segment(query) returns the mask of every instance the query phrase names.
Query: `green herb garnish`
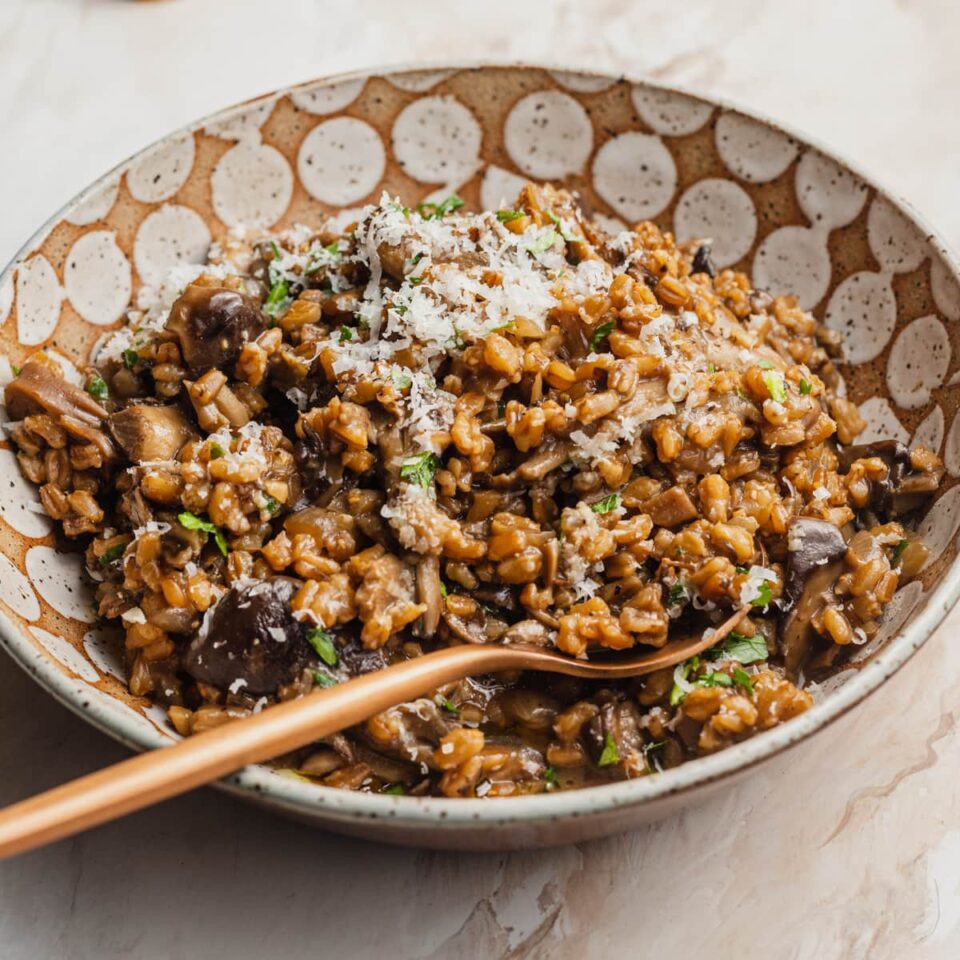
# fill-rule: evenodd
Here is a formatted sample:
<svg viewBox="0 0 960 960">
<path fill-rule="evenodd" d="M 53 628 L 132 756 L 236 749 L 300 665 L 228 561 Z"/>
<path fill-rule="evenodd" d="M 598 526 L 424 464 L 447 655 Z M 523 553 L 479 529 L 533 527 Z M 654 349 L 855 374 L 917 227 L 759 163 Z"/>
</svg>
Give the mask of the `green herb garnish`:
<svg viewBox="0 0 960 960">
<path fill-rule="evenodd" d="M 280 509 L 280 503 L 272 496 L 265 493 L 264 496 L 265 503 L 263 509 L 265 509 L 269 515 L 275 515 Z"/>
<path fill-rule="evenodd" d="M 708 687 L 714 687 L 721 686 L 726 687 L 733 686 L 734 682 L 730 675 L 719 671 L 714 671 L 699 678 L 694 683 L 695 686 Z"/>
<path fill-rule="evenodd" d="M 457 705 L 447 698 L 441 698 L 440 702 L 443 709 L 450 713 L 456 714 L 460 711 Z"/>
<path fill-rule="evenodd" d="M 595 352 L 614 329 L 614 321 L 607 321 L 596 328 L 590 340 L 590 345 L 591 351 Z"/>
<path fill-rule="evenodd" d="M 455 211 L 464 205 L 464 200 L 455 194 L 452 194 L 440 203 L 419 203 L 417 206 L 418 213 L 425 219 L 429 220 L 436 219 L 440 219 L 448 213 Z"/>
<path fill-rule="evenodd" d="M 551 211 L 546 211 L 546 215 L 555 225 L 562 239 L 566 242 L 577 242 L 580 238 L 570 232 L 565 226 L 561 218 Z"/>
<path fill-rule="evenodd" d="M 335 685 L 339 682 L 335 677 L 325 671 L 315 670 L 312 673 L 315 685 L 322 688 L 326 688 Z"/>
<path fill-rule="evenodd" d="M 210 447 L 210 459 L 219 459 L 225 456 L 225 451 L 219 443 L 213 442 Z"/>
<path fill-rule="evenodd" d="M 423 282 L 424 278 L 423 276 L 409 276 L 405 279 L 413 286 L 417 286 Z"/>
<path fill-rule="evenodd" d="M 608 732 L 605 737 L 604 746 L 598 761 L 598 766 L 609 766 L 619 763 L 621 758 L 615 741 L 613 737 L 612 733 Z"/>
<path fill-rule="evenodd" d="M 108 388 L 104 379 L 98 374 L 94 374 L 87 385 L 86 390 L 90 395 L 99 400 L 107 399 L 108 394 Z"/>
<path fill-rule="evenodd" d="M 139 354 L 136 350 L 130 349 L 125 349 L 122 354 L 124 364 L 127 369 L 133 369 L 140 360 Z"/>
<path fill-rule="evenodd" d="M 551 249 L 559 238 L 557 231 L 552 228 L 541 232 L 537 238 L 529 243 L 524 245 L 526 250 L 533 255 L 539 255 Z"/>
<path fill-rule="evenodd" d="M 750 676 L 740 667 L 733 669 L 733 679 L 737 685 L 741 687 L 752 697 L 754 692 L 752 682 Z"/>
<path fill-rule="evenodd" d="M 657 764 L 655 760 L 651 760 L 651 755 L 665 746 L 668 741 L 665 740 L 645 744 L 642 748 L 642 752 L 646 768 L 651 774 L 659 772 L 661 768 Z"/>
<path fill-rule="evenodd" d="M 353 329 L 345 325 L 341 325 L 340 330 L 340 342 L 352 340 L 354 332 Z"/>
<path fill-rule="evenodd" d="M 313 627 L 307 631 L 306 638 L 323 662 L 332 667 L 338 664 L 338 656 L 332 635 L 321 628 Z"/>
<path fill-rule="evenodd" d="M 684 585 L 678 581 L 670 588 L 668 596 L 668 607 L 673 607 L 680 603 L 681 599 L 686 598 L 686 591 Z"/>
<path fill-rule="evenodd" d="M 756 365 L 762 369 L 769 370 L 775 369 L 774 364 L 768 360 L 762 359 L 758 361 Z"/>
<path fill-rule="evenodd" d="M 727 636 L 722 646 L 713 648 L 708 652 L 707 657 L 712 660 L 728 659 L 735 660 L 744 665 L 750 664 L 767 659 L 769 654 L 765 637 L 759 632 L 750 637 L 732 630 Z"/>
<path fill-rule="evenodd" d="M 412 378 L 408 373 L 401 369 L 394 368 L 391 372 L 391 379 L 395 387 L 399 390 L 408 389 L 412 384 Z"/>
<path fill-rule="evenodd" d="M 524 211 L 512 209 L 501 209 L 496 212 L 496 217 L 499 222 L 503 223 L 507 223 L 523 217 L 526 215 Z"/>
<path fill-rule="evenodd" d="M 99 558 L 98 562 L 101 567 L 105 567 L 110 563 L 118 559 L 123 555 L 126 545 L 121 543 L 108 548 Z"/>
<path fill-rule="evenodd" d="M 896 565 L 911 542 L 907 539 L 901 539 L 896 546 L 893 553 L 893 561 Z"/>
<path fill-rule="evenodd" d="M 394 783 L 381 789 L 381 794 L 396 795 L 405 795 L 407 791 L 403 783 Z"/>
<path fill-rule="evenodd" d="M 443 598 L 446 598 L 449 594 L 448 588 L 444 582 L 440 580 L 440 593 Z"/>
<path fill-rule="evenodd" d="M 762 377 L 771 398 L 778 403 L 782 403 L 786 401 L 787 395 L 782 375 L 777 371 L 768 371 L 763 374 Z"/>
<path fill-rule="evenodd" d="M 264 312 L 274 320 L 287 311 L 293 299 L 289 294 L 289 286 L 285 278 L 277 278 L 273 283 L 268 296 L 263 306 Z"/>
<path fill-rule="evenodd" d="M 686 681 L 694 670 L 698 669 L 700 664 L 700 659 L 697 655 L 684 662 L 679 667 L 679 673 L 681 678 Z M 686 693 L 679 683 L 675 682 L 671 690 L 669 697 L 669 703 L 671 707 L 676 707 L 684 700 Z"/>
<path fill-rule="evenodd" d="M 597 514 L 605 514 L 614 510 L 619 506 L 619 495 L 614 493 L 591 505 L 591 510 Z"/>
<path fill-rule="evenodd" d="M 716 365 L 712 362 L 708 362 L 707 366 L 707 370 L 708 374 L 712 374 L 716 373 Z"/>
<path fill-rule="evenodd" d="M 225 537 L 221 529 L 210 521 L 201 518 L 190 512 L 181 512 L 178 516 L 178 520 L 181 525 L 188 530 L 199 530 L 213 535 L 216 544 L 222 555 L 226 557 L 228 554 L 228 549 Z"/>
<path fill-rule="evenodd" d="M 799 383 L 799 390 L 800 394 L 805 396 L 810 394 L 812 390 L 812 384 L 808 381 L 806 379 L 802 378 Z"/>
<path fill-rule="evenodd" d="M 547 766 L 543 773 L 543 780 L 548 790 L 556 789 L 558 786 L 556 769 L 552 766 Z"/>
<path fill-rule="evenodd" d="M 430 488 L 439 465 L 439 460 L 434 453 L 426 451 L 419 454 L 407 457 L 401 462 L 400 477 L 425 488 Z"/>
<path fill-rule="evenodd" d="M 751 606 L 765 608 L 772 602 L 772 591 L 769 581 L 763 580 L 758 587 L 758 595 L 751 600 Z"/>
</svg>

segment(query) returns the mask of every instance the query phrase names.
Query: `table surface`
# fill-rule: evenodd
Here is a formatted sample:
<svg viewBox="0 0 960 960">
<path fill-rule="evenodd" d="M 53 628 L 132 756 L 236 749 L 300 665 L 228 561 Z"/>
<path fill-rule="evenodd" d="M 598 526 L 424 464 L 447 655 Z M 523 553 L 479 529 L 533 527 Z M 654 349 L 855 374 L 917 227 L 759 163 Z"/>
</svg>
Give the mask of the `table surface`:
<svg viewBox="0 0 960 960">
<path fill-rule="evenodd" d="M 623 837 L 549 851 L 455 855 L 380 847 L 296 826 L 211 791 L 203 791 L 0 866 L 0 956 L 12 960 L 111 958 L 159 960 L 321 956 L 417 958 L 669 956 L 808 958 L 953 958 L 960 952 L 960 741 L 954 732 L 960 707 L 956 614 L 883 691 L 829 729 L 704 806 Z M 960 124 L 958 120 L 960 6 L 950 0 L 808 0 L 802 3 L 617 0 L 488 0 L 478 3 L 295 0 L 0 0 L 0 128 L 2 135 L 0 262 L 48 215 L 99 173 L 170 129 L 232 102 L 321 74 L 386 63 L 466 58 L 527 59 L 641 74 L 727 97 L 779 117 L 848 156 L 916 205 L 956 247 L 960 247 Z M 5 658 L 0 663 L 0 803 L 7 803 L 122 758 L 126 751 L 66 713 Z"/>
</svg>

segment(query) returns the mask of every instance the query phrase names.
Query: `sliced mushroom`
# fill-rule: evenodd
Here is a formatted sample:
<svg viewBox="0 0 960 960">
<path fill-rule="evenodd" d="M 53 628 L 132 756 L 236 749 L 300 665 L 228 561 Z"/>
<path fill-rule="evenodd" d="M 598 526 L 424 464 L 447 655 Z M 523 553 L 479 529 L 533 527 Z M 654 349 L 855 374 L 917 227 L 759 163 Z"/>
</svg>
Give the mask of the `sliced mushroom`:
<svg viewBox="0 0 960 960">
<path fill-rule="evenodd" d="M 209 619 L 189 644 L 183 659 L 183 669 L 196 680 L 224 689 L 253 694 L 273 693 L 281 684 L 292 682 L 312 659 L 311 650 L 306 641 L 306 626 L 293 617 L 289 604 L 297 588 L 297 582 L 290 578 L 278 577 L 232 588 L 218 603 Z"/>
<path fill-rule="evenodd" d="M 590 721 L 586 729 L 586 737 L 588 749 L 594 761 L 598 762 L 609 740 L 615 744 L 618 756 L 622 760 L 639 751 L 644 742 L 639 726 L 639 711 L 632 701 L 624 701 L 604 704 L 597 715 Z"/>
<path fill-rule="evenodd" d="M 416 581 L 418 602 L 425 604 L 427 608 L 418 622 L 415 631 L 418 636 L 425 637 L 432 637 L 439 626 L 443 604 L 441 588 L 439 558 L 435 556 L 424 556 L 417 563 Z"/>
<path fill-rule="evenodd" d="M 178 341 L 182 357 L 193 375 L 197 375 L 213 368 L 229 369 L 235 361 L 244 343 L 258 336 L 266 328 L 266 318 L 254 300 L 244 295 L 228 289 L 190 284 L 174 304 L 164 329 Z"/>
<path fill-rule="evenodd" d="M 928 495 L 938 488 L 943 473 L 928 472 L 922 473 L 913 471 L 908 448 L 897 440 L 884 440 L 871 443 L 840 447 L 838 454 L 840 472 L 847 473 L 856 460 L 877 457 L 886 462 L 889 472 L 885 479 L 871 484 L 870 508 L 882 518 L 905 514 L 923 505 Z"/>
<path fill-rule="evenodd" d="M 843 559 L 847 551 L 846 542 L 840 530 L 828 522 L 810 518 L 798 518 L 791 525 L 788 535 L 788 544 L 791 548 L 787 565 L 784 595 L 789 612 L 781 627 L 781 645 L 788 675 L 794 679 L 808 659 L 815 632 L 810 622 L 820 609 L 830 601 L 834 585 L 845 569 Z"/>
<path fill-rule="evenodd" d="M 132 462 L 156 461 L 173 459 L 187 440 L 194 434 L 191 427 L 178 406 L 164 405 L 134 404 L 111 415 L 108 421 L 111 433 Z"/>
</svg>

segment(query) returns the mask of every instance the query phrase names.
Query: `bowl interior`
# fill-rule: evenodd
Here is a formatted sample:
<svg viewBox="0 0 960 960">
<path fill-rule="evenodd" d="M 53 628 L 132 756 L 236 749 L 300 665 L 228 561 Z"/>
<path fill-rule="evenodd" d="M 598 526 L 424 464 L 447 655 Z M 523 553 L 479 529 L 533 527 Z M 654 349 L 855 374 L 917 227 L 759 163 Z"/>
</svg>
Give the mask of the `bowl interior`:
<svg viewBox="0 0 960 960">
<path fill-rule="evenodd" d="M 936 588 L 956 559 L 960 504 L 960 354 L 960 281 L 941 244 L 904 207 L 831 156 L 769 122 L 679 92 L 623 79 L 526 67 L 472 67 L 364 75 L 314 82 L 232 108 L 158 142 L 96 182 L 43 227 L 0 278 L 0 380 L 36 350 L 45 349 L 74 378 L 102 333 L 121 324 L 127 306 L 179 264 L 202 262 L 211 243 L 235 227 L 280 229 L 334 212 L 357 210 L 386 191 L 409 204 L 458 192 L 472 208 L 502 206 L 527 179 L 553 181 L 578 191 L 586 209 L 615 231 L 646 218 L 686 239 L 711 237 L 716 265 L 747 270 L 760 287 L 791 294 L 844 339 L 846 388 L 870 424 L 863 439 L 884 437 L 925 444 L 941 454 L 949 472 L 920 529 L 932 553 L 920 580 L 898 591 L 878 639 L 857 653 L 861 662 L 881 652 L 884 668 L 871 674 L 848 668 L 827 685 L 824 708 L 846 683 L 849 703 L 862 697 L 900 664 L 942 618 L 953 587 Z M 110 733 L 137 747 L 157 746 L 174 735 L 163 711 L 129 695 L 109 631 L 97 625 L 79 555 L 59 549 L 33 489 L 20 474 L 9 442 L 0 443 L 0 631 L 5 646 L 57 696 Z M 814 729 L 844 704 L 813 715 L 766 746 L 735 746 L 722 760 L 698 761 L 645 782 L 593 790 L 616 804 L 692 785 L 715 768 L 733 769 Z M 259 772 L 236 781 L 289 806 L 416 805 L 426 812 L 449 801 L 357 797 Z"/>
</svg>

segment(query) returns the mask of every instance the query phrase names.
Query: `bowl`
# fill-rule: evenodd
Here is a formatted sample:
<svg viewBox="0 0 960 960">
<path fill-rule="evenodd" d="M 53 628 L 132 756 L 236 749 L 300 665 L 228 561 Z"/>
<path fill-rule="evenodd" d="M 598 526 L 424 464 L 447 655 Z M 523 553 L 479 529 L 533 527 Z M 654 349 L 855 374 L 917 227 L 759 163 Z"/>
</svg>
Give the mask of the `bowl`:
<svg viewBox="0 0 960 960">
<path fill-rule="evenodd" d="M 924 443 L 942 454 L 946 478 L 919 528 L 932 552 L 921 577 L 895 594 L 878 637 L 818 691 L 818 701 L 806 714 L 724 751 L 651 777 L 583 790 L 487 801 L 358 794 L 289 778 L 265 767 L 250 767 L 218 784 L 223 790 L 313 824 L 378 840 L 440 848 L 493 849 L 570 843 L 625 830 L 698 801 L 824 727 L 881 685 L 924 643 L 958 597 L 956 533 L 960 524 L 960 344 L 960 276 L 941 241 L 909 208 L 823 148 L 767 119 L 674 89 L 612 76 L 528 66 L 481 66 L 376 71 L 318 80 L 232 107 L 165 137 L 99 179 L 42 226 L 0 276 L 0 378 L 43 348 L 73 377 L 104 332 L 121 324 L 127 305 L 178 263 L 202 262 L 210 242 L 234 227 L 281 228 L 374 201 L 385 190 L 409 203 L 459 193 L 472 206 L 498 207 L 528 179 L 551 180 L 579 192 L 586 209 L 615 229 L 649 218 L 685 239 L 711 237 L 717 266 L 748 269 L 759 286 L 790 293 L 843 338 L 845 387 L 869 421 L 865 439 L 884 437 Z M 159 748 L 176 737 L 163 710 L 128 693 L 110 632 L 96 623 L 79 553 L 61 548 L 7 442 L 0 445 L 0 643 L 48 692 L 100 729 L 135 749 Z"/>
</svg>

